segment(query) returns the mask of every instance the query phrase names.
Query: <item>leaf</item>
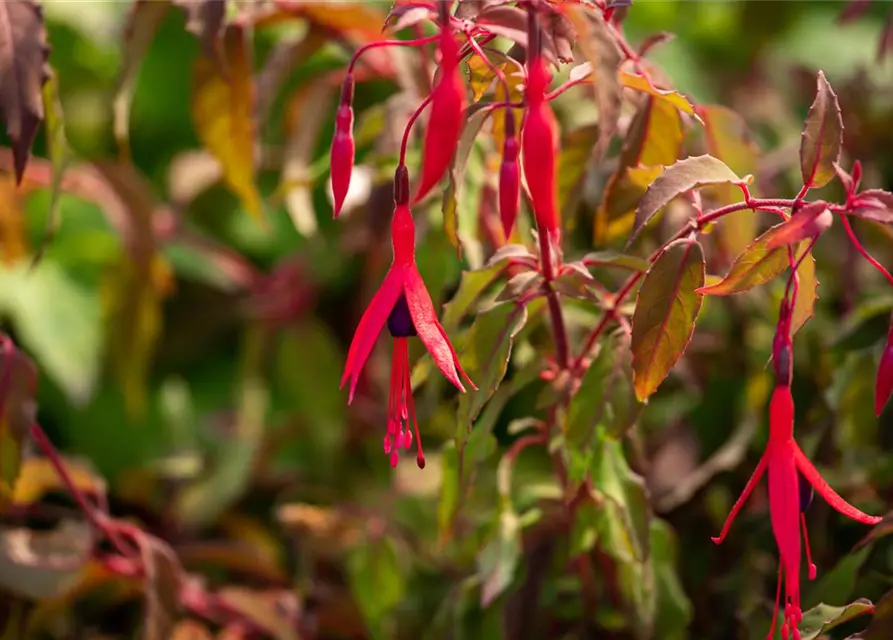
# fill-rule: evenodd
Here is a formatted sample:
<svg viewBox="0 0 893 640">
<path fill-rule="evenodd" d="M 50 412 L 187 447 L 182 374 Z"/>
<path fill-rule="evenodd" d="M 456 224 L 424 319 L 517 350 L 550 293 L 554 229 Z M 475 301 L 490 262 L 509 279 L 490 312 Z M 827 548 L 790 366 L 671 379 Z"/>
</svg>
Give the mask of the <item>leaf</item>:
<svg viewBox="0 0 893 640">
<path fill-rule="evenodd" d="M 204 56 L 218 64 L 223 75 L 227 75 L 226 63 L 223 55 L 222 40 L 227 8 L 227 0 L 175 0 L 176 4 L 184 10 L 187 18 L 186 29 L 201 40 Z"/>
<path fill-rule="evenodd" d="M 778 226 L 767 243 L 767 248 L 772 249 L 816 237 L 829 228 L 833 222 L 833 215 L 825 201 L 815 201 L 807 204 L 794 212 L 790 219 Z"/>
<path fill-rule="evenodd" d="M 0 3 L 0 106 L 11 143 L 17 184 L 21 182 L 37 130 L 44 117 L 41 89 L 49 76 L 47 34 L 41 6 L 33 0 L 10 0 Z"/>
<path fill-rule="evenodd" d="M 705 185 L 725 183 L 740 184 L 750 184 L 754 178 L 750 175 L 740 178 L 727 166 L 721 161 L 709 155 L 703 155 L 688 158 L 679 161 L 665 169 L 648 188 L 636 210 L 634 228 L 628 244 L 632 242 L 646 223 L 668 203 L 685 192 Z"/>
<path fill-rule="evenodd" d="M 582 198 L 584 181 L 589 169 L 593 145 L 597 142 L 599 129 L 594 125 L 588 125 L 574 130 L 567 134 L 560 144 L 557 172 L 558 188 L 558 204 L 563 216 L 571 217 Z"/>
<path fill-rule="evenodd" d="M 791 319 L 791 326 L 792 334 L 796 334 L 814 314 L 815 303 L 818 298 L 817 290 L 819 285 L 816 275 L 816 261 L 811 251 L 803 259 L 797 270 L 799 281 L 798 294 L 794 306 Z"/>
<path fill-rule="evenodd" d="M 708 153 L 722 161 L 737 174 L 744 175 L 756 172 L 758 163 L 758 149 L 751 141 L 745 121 L 737 112 L 720 105 L 705 105 L 698 110 L 704 122 Z M 756 235 L 758 218 L 752 210 L 744 210 L 724 216 L 719 228 L 719 238 L 721 245 L 727 254 L 737 256 L 743 252 Z M 717 207 L 741 201 L 742 191 L 733 185 L 725 184 L 705 189 L 702 193 Z"/>
<path fill-rule="evenodd" d="M 855 207 L 852 214 L 860 218 L 884 224 L 889 224 L 893 223 L 893 193 L 879 189 L 869 189 L 858 194 Z"/>
<path fill-rule="evenodd" d="M 503 505 L 500 511 L 494 533 L 480 552 L 477 559 L 478 571 L 482 580 L 481 589 L 481 608 L 487 608 L 511 585 L 521 554 L 520 520 L 509 505 Z"/>
<path fill-rule="evenodd" d="M 9 267 L 26 258 L 29 252 L 28 241 L 25 225 L 26 218 L 22 204 L 22 199 L 12 176 L 7 174 L 0 176 L 0 259 Z"/>
<path fill-rule="evenodd" d="M 815 640 L 828 631 L 861 615 L 873 612 L 874 606 L 869 600 L 861 598 L 843 607 L 836 607 L 822 603 L 804 612 L 802 620 L 799 625 L 801 640 Z"/>
<path fill-rule="evenodd" d="M 22 463 L 20 473 L 15 486 L 13 501 L 16 506 L 25 508 L 33 506 L 50 493 L 67 493 L 67 487 L 60 478 L 54 465 L 47 458 L 27 458 Z M 61 462 L 75 488 L 88 497 L 101 501 L 106 499 L 107 487 L 104 479 L 99 475 L 87 460 L 64 457 Z M 17 420 L 19 429 L 27 429 L 33 419 L 33 404 L 20 399 Z"/>
<path fill-rule="evenodd" d="M 690 100 L 677 91 L 659 89 L 650 84 L 646 77 L 636 74 L 632 74 L 626 71 L 621 70 L 619 76 L 620 81 L 623 87 L 636 90 L 654 97 L 671 105 L 676 109 L 693 117 L 697 120 L 701 122 L 701 117 L 696 111 Z"/>
<path fill-rule="evenodd" d="M 145 572 L 144 584 L 146 605 L 141 640 L 168 640 L 172 635 L 180 607 L 180 589 L 184 578 L 182 568 L 174 551 L 163 541 L 150 535 L 141 532 L 137 540 L 140 550 L 142 565 Z"/>
<path fill-rule="evenodd" d="M 612 438 L 606 438 L 599 447 L 595 447 L 591 468 L 592 483 L 596 490 L 614 505 L 613 514 L 605 515 L 614 521 L 610 526 L 618 525 L 622 531 L 600 536 L 598 543 L 614 557 L 619 559 L 623 558 L 640 562 L 644 561 L 650 556 L 650 522 L 651 516 L 644 479 L 630 469 L 624 456 L 622 442 Z"/>
<path fill-rule="evenodd" d="M 736 258 L 727 275 L 717 283 L 701 288 L 699 292 L 708 295 L 729 295 L 743 292 L 771 281 L 783 272 L 790 265 L 787 251 L 783 246 L 772 249 L 768 246 L 774 235 L 786 223 L 781 223 L 771 228 L 756 239 Z M 796 256 L 800 254 L 805 244 L 798 249 Z"/>
<path fill-rule="evenodd" d="M 381 39 L 381 31 L 386 15 L 382 7 L 382 3 L 372 3 L 364 1 L 355 1 L 332 3 L 325 3 L 307 2 L 303 0 L 279 0 L 276 5 L 289 11 L 305 17 L 311 22 L 323 28 L 351 36 L 362 41 L 376 41 Z"/>
<path fill-rule="evenodd" d="M 578 32 L 578 43 L 588 62 L 594 78 L 594 87 L 595 99 L 599 114 L 597 142 L 593 153 L 595 162 L 601 161 L 617 129 L 622 101 L 622 89 L 618 75 L 619 67 L 624 58 L 614 36 L 600 11 L 590 12 L 580 7 L 571 5 L 567 7 L 566 14 Z"/>
<path fill-rule="evenodd" d="M 461 252 L 461 245 L 459 237 L 459 210 L 461 198 L 461 192 L 465 186 L 465 174 L 469 157 L 472 151 L 476 139 L 488 115 L 488 111 L 481 109 L 470 113 L 463 128 L 458 145 L 449 174 L 448 186 L 443 195 L 442 210 L 444 221 L 444 230 L 451 243 Z"/>
<path fill-rule="evenodd" d="M 834 163 L 838 161 L 843 141 L 843 122 L 837 97 L 821 70 L 818 72 L 816 97 L 808 112 L 801 135 L 800 158 L 801 173 L 804 185 L 811 188 L 821 188 L 835 177 Z"/>
<path fill-rule="evenodd" d="M 296 630 L 296 623 L 288 613 L 289 607 L 281 604 L 278 592 L 266 593 L 237 586 L 229 586 L 221 589 L 217 595 L 222 606 L 247 620 L 267 637 L 277 640 L 299 640 L 299 636 Z"/>
<path fill-rule="evenodd" d="M 210 631 L 202 624 L 193 620 L 184 620 L 177 624 L 173 630 L 171 636 L 171 640 L 215 640 Z"/>
<path fill-rule="evenodd" d="M 100 302 L 97 294 L 73 280 L 57 263 L 43 260 L 32 269 L 26 264 L 19 263 L 10 269 L 0 269 L 0 313 L 11 318 L 21 343 L 35 358 L 43 369 L 75 404 L 83 404 L 91 397 L 97 378 L 103 349 L 101 331 Z"/>
<path fill-rule="evenodd" d="M 863 632 L 847 638 L 847 640 L 885 640 L 889 633 L 890 626 L 893 621 L 893 591 L 889 591 L 875 604 L 872 620 L 867 629 Z"/>
<path fill-rule="evenodd" d="M 460 355 L 460 361 L 464 369 L 477 386 L 479 390 L 472 390 L 460 395 L 457 414 L 458 426 L 461 431 L 467 430 L 477 417 L 485 403 L 493 396 L 506 374 L 514 338 L 527 321 L 527 311 L 525 306 L 511 303 L 503 303 L 479 314 L 466 335 Z"/>
<path fill-rule="evenodd" d="M 167 0 L 137 0 L 129 7 L 123 31 L 122 56 L 121 68 L 118 73 L 113 102 L 113 129 L 120 153 L 124 159 L 130 159 L 129 134 L 131 104 L 140 66 L 154 38 L 158 28 L 165 17 L 171 5 Z"/>
<path fill-rule="evenodd" d="M 677 536 L 671 527 L 664 521 L 657 518 L 651 518 L 651 558 L 654 568 L 657 596 L 657 608 L 654 628 L 660 629 L 666 638 L 685 638 L 693 614 L 692 605 L 680 580 L 677 569 L 679 552 L 679 545 Z"/>
<path fill-rule="evenodd" d="M 474 19 L 474 24 L 478 27 L 493 34 L 507 38 L 515 42 L 525 49 L 528 47 L 528 38 L 527 13 L 522 8 L 496 4 L 485 7 L 477 13 Z M 550 30 L 541 29 L 543 55 L 549 63 L 556 63 L 557 59 L 556 47 Z"/>
<path fill-rule="evenodd" d="M 614 267 L 627 270 L 641 272 L 645 272 L 650 268 L 650 263 L 645 259 L 630 255 L 624 254 L 609 250 L 588 253 L 581 261 L 587 267 Z"/>
<path fill-rule="evenodd" d="M 394 541 L 389 536 L 376 539 L 369 539 L 357 545 L 346 561 L 351 589 L 374 638 L 393 637 L 387 631 L 389 625 L 385 624 L 388 616 L 405 599 L 406 581 L 401 565 L 399 552 Z"/>
<path fill-rule="evenodd" d="M 504 270 L 503 265 L 488 265 L 480 269 L 462 272 L 458 289 L 451 300 L 444 307 L 442 323 L 447 333 L 451 333 L 457 329 L 465 315 L 469 313 L 474 302 L 491 286 L 500 278 Z"/>
<path fill-rule="evenodd" d="M 634 385 L 638 399 L 643 402 L 655 391 L 688 346 L 694 329 L 694 324 L 704 296 L 696 292 L 705 282 L 705 261 L 703 251 L 699 243 L 691 240 L 680 239 L 667 246 L 646 274 L 638 294 L 632 325 L 632 342 Z"/>
<path fill-rule="evenodd" d="M 509 280 L 503 289 L 496 298 L 496 302 L 518 301 L 522 304 L 525 303 L 519 301 L 528 301 L 534 297 L 545 294 L 540 287 L 544 281 L 543 275 L 536 271 L 525 271 L 514 276 Z"/>
<path fill-rule="evenodd" d="M 628 235 L 632 227 L 636 208 L 649 185 L 660 175 L 663 166 L 673 164 L 680 155 L 684 133 L 681 119 L 676 109 L 668 103 L 648 96 L 636 113 L 627 131 L 621 152 L 619 165 L 606 186 L 602 202 L 597 210 L 594 229 L 594 240 L 597 245 L 602 245 L 616 238 Z"/>
<path fill-rule="evenodd" d="M 194 82 L 191 111 L 197 135 L 205 148 L 214 155 L 221 164 L 224 181 L 240 199 L 244 208 L 259 220 L 262 216 L 262 202 L 255 181 L 255 127 L 253 119 L 255 92 L 248 35 L 245 27 L 232 23 L 225 28 L 223 50 L 228 76 L 223 76 L 220 67 L 208 58 L 201 57 L 196 60 L 194 71 Z"/>
</svg>

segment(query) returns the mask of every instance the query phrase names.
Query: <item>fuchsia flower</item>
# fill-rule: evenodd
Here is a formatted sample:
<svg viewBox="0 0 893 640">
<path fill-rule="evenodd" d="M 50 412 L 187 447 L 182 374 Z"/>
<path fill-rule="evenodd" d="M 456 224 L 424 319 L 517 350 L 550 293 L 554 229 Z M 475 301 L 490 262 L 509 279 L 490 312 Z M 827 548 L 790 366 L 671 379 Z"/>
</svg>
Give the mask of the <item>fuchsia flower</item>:
<svg viewBox="0 0 893 640">
<path fill-rule="evenodd" d="M 533 54 L 529 60 L 526 91 L 527 112 L 523 129 L 522 144 L 524 173 L 529 188 L 536 220 L 541 232 L 545 230 L 553 234 L 558 232 L 557 195 L 555 177 L 555 160 L 557 145 L 557 131 L 554 114 L 545 98 L 546 91 L 550 78 L 541 55 Z"/>
<path fill-rule="evenodd" d="M 803 534 L 810 580 L 815 578 L 816 570 L 810 556 L 804 511 L 812 496 L 803 494 L 812 487 L 835 509 L 845 516 L 862 523 L 872 525 L 878 523 L 881 518 L 863 513 L 845 500 L 830 487 L 794 440 L 794 405 L 790 389 L 791 367 L 790 310 L 783 304 L 773 351 L 777 381 L 770 403 L 770 431 L 768 444 L 756 468 L 726 520 L 719 536 L 711 539 L 718 545 L 724 540 L 735 518 L 764 473 L 768 471 L 768 483 L 771 524 L 779 551 L 779 580 L 772 626 L 768 638 L 773 637 L 781 596 L 782 579 L 785 586 L 782 637 L 800 640 L 798 626 L 802 618 L 800 599 L 801 530 Z"/>
<path fill-rule="evenodd" d="M 466 101 L 466 96 L 459 66 L 459 46 L 447 24 L 443 25 L 439 46 L 441 55 L 440 68 L 440 78 L 432 93 L 430 119 L 425 134 L 423 146 L 422 176 L 414 201 L 418 202 L 438 183 L 447 170 L 457 147 L 461 132 Z"/>
<path fill-rule="evenodd" d="M 506 240 L 510 236 L 516 220 L 519 206 L 520 194 L 520 169 L 518 163 L 519 147 L 515 135 L 515 128 L 514 115 L 510 107 L 505 112 L 505 138 L 503 146 L 503 153 L 499 181 L 499 203 L 500 215 Z"/>
<path fill-rule="evenodd" d="M 344 201 L 349 188 L 355 157 L 355 144 L 353 136 L 353 123 L 354 115 L 352 105 L 354 90 L 354 82 L 352 74 L 348 74 L 343 84 L 340 103 L 336 113 L 335 132 L 333 137 L 330 157 L 331 165 L 330 173 L 334 204 L 334 217 L 337 218 L 343 206 Z"/>
<path fill-rule="evenodd" d="M 391 466 L 397 466 L 399 448 L 409 449 L 413 439 L 409 429 L 411 419 L 417 445 L 417 463 L 420 468 L 424 467 L 425 459 L 419 434 L 411 388 L 407 337 L 419 337 L 443 375 L 461 391 L 465 391 L 460 376 L 475 390 L 475 385 L 461 367 L 457 355 L 436 315 L 431 298 L 418 270 L 415 260 L 415 227 L 408 203 L 409 197 L 408 174 L 406 167 L 401 165 L 397 170 L 395 181 L 395 207 L 392 223 L 393 260 L 387 275 L 361 318 L 348 352 L 341 388 L 350 380 L 348 403 L 352 402 L 360 373 L 382 329 L 386 324 L 394 340 L 388 409 L 387 433 L 384 438 L 384 451 L 390 458 Z"/>
</svg>

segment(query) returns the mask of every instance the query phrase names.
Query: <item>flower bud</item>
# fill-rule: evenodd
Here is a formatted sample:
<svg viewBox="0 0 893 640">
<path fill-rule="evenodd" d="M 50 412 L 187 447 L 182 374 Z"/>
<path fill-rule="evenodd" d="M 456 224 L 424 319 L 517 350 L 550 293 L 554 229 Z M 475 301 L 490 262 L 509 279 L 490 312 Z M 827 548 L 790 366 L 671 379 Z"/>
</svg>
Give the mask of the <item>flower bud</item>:
<svg viewBox="0 0 893 640">
<path fill-rule="evenodd" d="M 507 109 L 505 115 L 505 135 L 499 181 L 499 201 L 500 215 L 506 239 L 510 236 L 516 220 L 519 206 L 520 194 L 520 168 L 518 162 L 519 146 L 515 136 L 514 115 L 511 109 Z"/>
<path fill-rule="evenodd" d="M 558 228 L 557 198 L 555 178 L 555 162 L 557 143 L 557 134 L 554 115 L 544 99 L 547 77 L 542 58 L 530 59 L 527 86 L 527 98 L 528 110 L 523 129 L 522 144 L 524 174 L 529 188 L 536 220 L 540 233 L 547 232 L 551 235 L 557 234 Z"/>
<path fill-rule="evenodd" d="M 891 326 L 889 330 L 886 342 L 880 361 L 876 380 L 875 411 L 878 416 L 881 414 L 893 390 L 893 317 L 891 317 Z"/>
<path fill-rule="evenodd" d="M 353 135 L 353 123 L 354 115 L 352 105 L 354 83 L 352 75 L 348 75 L 344 82 L 340 104 L 336 113 L 335 132 L 332 141 L 330 160 L 330 171 L 334 205 L 334 217 L 337 218 L 343 206 L 349 188 L 355 156 L 355 145 Z"/>
</svg>

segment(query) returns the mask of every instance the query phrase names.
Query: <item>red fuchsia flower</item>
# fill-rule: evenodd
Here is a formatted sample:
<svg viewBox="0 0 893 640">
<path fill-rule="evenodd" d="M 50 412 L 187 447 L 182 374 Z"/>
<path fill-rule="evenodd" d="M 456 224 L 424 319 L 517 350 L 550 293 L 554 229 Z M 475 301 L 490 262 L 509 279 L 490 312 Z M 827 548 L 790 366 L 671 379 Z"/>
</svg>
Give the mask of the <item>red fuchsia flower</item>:
<svg viewBox="0 0 893 640">
<path fill-rule="evenodd" d="M 519 146 L 515 136 L 515 128 L 514 115 L 511 108 L 507 108 L 505 112 L 505 135 L 499 181 L 499 199 L 500 215 L 506 239 L 510 237 L 513 228 L 517 217 L 520 197 L 520 168 L 518 162 Z"/>
<path fill-rule="evenodd" d="M 352 402 L 360 373 L 382 329 L 386 324 L 394 340 L 388 407 L 387 433 L 384 438 L 384 453 L 390 456 L 391 466 L 397 466 L 400 448 L 409 449 L 413 439 L 409 429 L 411 420 L 415 434 L 418 467 L 424 468 L 425 460 L 420 438 L 412 394 L 408 350 L 408 337 L 419 337 L 443 375 L 461 391 L 466 391 L 459 377 L 475 390 L 475 385 L 461 367 L 457 355 L 436 315 L 431 298 L 418 270 L 415 260 L 415 227 L 409 207 L 409 182 L 406 167 L 401 165 L 397 170 L 395 181 L 395 207 L 392 223 L 393 260 L 387 275 L 362 316 L 349 349 L 341 386 L 350 381 L 348 403 Z"/>
<path fill-rule="evenodd" d="M 353 76 L 349 73 L 345 79 L 342 90 L 340 103 L 336 114 L 335 131 L 332 142 L 330 159 L 331 163 L 330 173 L 334 204 L 334 217 L 337 218 L 341 210 L 349 188 L 355 156 L 355 144 L 353 136 L 353 123 L 354 115 L 352 105 L 354 90 L 354 83 Z"/>
<path fill-rule="evenodd" d="M 554 115 L 545 97 L 550 78 L 541 55 L 533 53 L 528 63 L 526 94 L 527 111 L 522 134 L 523 167 L 530 193 L 537 225 L 541 232 L 547 231 L 554 236 L 558 231 L 557 194 L 555 186 L 555 160 L 557 145 L 557 129 Z"/>
<path fill-rule="evenodd" d="M 889 329 L 885 346 L 880 359 L 876 380 L 875 410 L 878 417 L 883 410 L 893 391 L 893 316 L 891 316 L 891 324 Z"/>
<path fill-rule="evenodd" d="M 718 545 L 724 540 L 735 518 L 764 473 L 768 471 L 768 486 L 771 524 L 780 555 L 779 580 L 772 626 L 768 638 L 773 638 L 781 597 L 781 583 L 785 584 L 782 637 L 800 640 L 798 626 L 802 618 L 800 599 L 801 531 L 803 535 L 810 579 L 815 579 L 816 569 L 811 559 L 804 511 L 812 500 L 811 489 L 815 490 L 834 508 L 842 514 L 861 523 L 873 525 L 882 519 L 864 513 L 847 502 L 828 485 L 794 440 L 794 405 L 790 389 L 791 371 L 790 307 L 783 305 L 773 349 L 773 359 L 777 380 L 770 403 L 769 413 L 770 431 L 767 447 L 756 468 L 726 520 L 719 536 L 711 539 Z"/>
<path fill-rule="evenodd" d="M 445 173 L 455 152 L 461 132 L 466 104 L 466 95 L 459 66 L 459 45 L 446 23 L 442 28 L 439 46 L 441 56 L 440 65 L 440 78 L 432 93 L 430 117 L 423 144 L 422 176 L 414 201 L 418 202 L 438 183 Z"/>
</svg>

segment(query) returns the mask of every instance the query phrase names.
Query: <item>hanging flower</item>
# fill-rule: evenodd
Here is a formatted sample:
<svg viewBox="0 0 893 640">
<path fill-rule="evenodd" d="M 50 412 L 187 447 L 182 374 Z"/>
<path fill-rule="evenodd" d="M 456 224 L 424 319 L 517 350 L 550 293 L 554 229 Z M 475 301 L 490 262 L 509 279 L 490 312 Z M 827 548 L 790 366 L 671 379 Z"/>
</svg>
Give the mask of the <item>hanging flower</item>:
<svg viewBox="0 0 893 640">
<path fill-rule="evenodd" d="M 432 93 L 430 117 L 423 144 L 422 169 L 421 181 L 414 199 L 417 203 L 440 181 L 447 170 L 457 147 L 462 127 L 466 101 L 466 94 L 459 66 L 459 50 L 457 42 L 447 24 L 442 27 L 439 47 L 441 56 L 440 65 L 440 78 Z"/>
<path fill-rule="evenodd" d="M 557 129 L 554 115 L 545 97 L 550 78 L 541 55 L 532 55 L 528 63 L 526 94 L 527 111 L 522 134 L 522 160 L 524 172 L 530 192 L 535 217 L 540 233 L 546 231 L 551 235 L 558 234 L 558 213 L 556 183 L 556 169 Z"/>
<path fill-rule="evenodd" d="M 399 448 L 409 449 L 413 439 L 410 431 L 410 421 L 415 432 L 418 465 L 422 469 L 425 464 L 412 395 L 408 349 L 408 339 L 417 336 L 423 343 L 444 376 L 461 391 L 465 391 L 462 379 L 472 388 L 476 388 L 459 363 L 458 357 L 436 315 L 432 301 L 415 263 L 415 227 L 408 203 L 408 176 L 405 166 L 399 166 L 395 181 L 395 207 L 392 224 L 393 261 L 387 275 L 362 316 L 349 349 L 341 387 L 350 381 L 348 403 L 352 402 L 360 373 L 371 352 L 382 329 L 386 325 L 394 340 L 388 407 L 388 422 L 383 451 L 390 456 L 391 466 L 397 466 Z"/>
<path fill-rule="evenodd" d="M 353 136 L 353 125 L 354 115 L 352 105 L 354 90 L 354 82 L 352 74 L 348 74 L 343 84 L 340 102 L 336 115 L 335 132 L 333 137 L 330 157 L 331 167 L 330 173 L 334 204 L 334 217 L 337 218 L 343 206 L 350 184 L 355 157 L 355 144 Z"/>
<path fill-rule="evenodd" d="M 780 604 L 782 579 L 785 587 L 782 636 L 800 640 L 798 626 L 802 618 L 800 599 L 800 578 L 801 556 L 800 533 L 804 536 L 810 579 L 815 579 L 816 571 L 810 556 L 804 511 L 811 499 L 811 495 L 805 495 L 804 486 L 814 489 L 835 509 L 845 516 L 862 523 L 872 525 L 878 523 L 882 518 L 866 514 L 847 502 L 830 487 L 794 440 L 794 406 L 789 385 L 780 384 L 774 389 L 770 404 L 770 436 L 766 449 L 755 470 L 727 518 L 719 536 L 711 539 L 718 545 L 724 540 L 735 518 L 764 473 L 768 471 L 768 482 L 771 522 L 780 557 L 779 583 L 770 638 L 774 632 L 774 626 Z"/>
</svg>

